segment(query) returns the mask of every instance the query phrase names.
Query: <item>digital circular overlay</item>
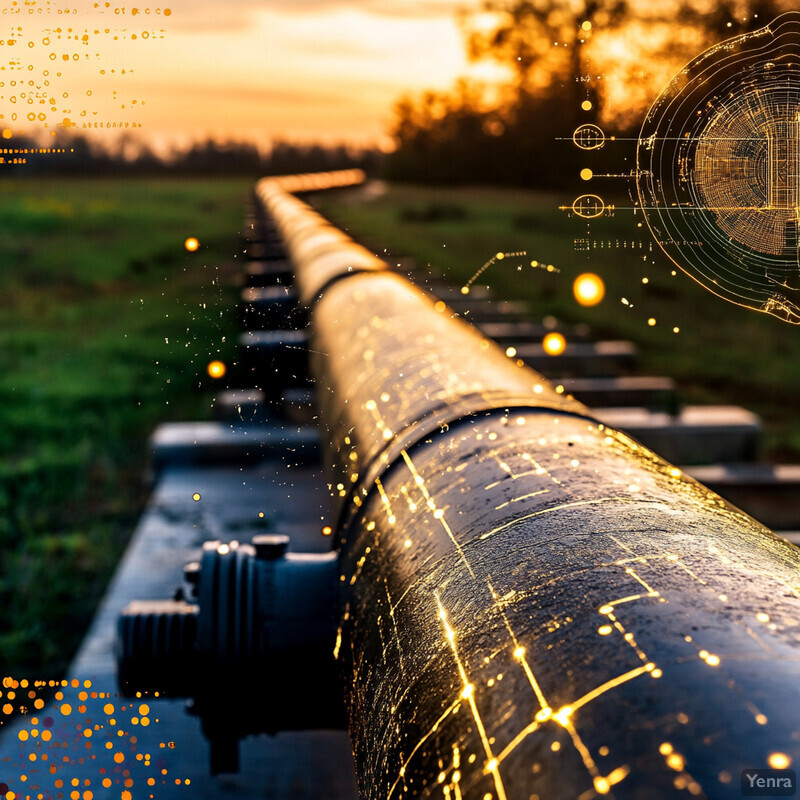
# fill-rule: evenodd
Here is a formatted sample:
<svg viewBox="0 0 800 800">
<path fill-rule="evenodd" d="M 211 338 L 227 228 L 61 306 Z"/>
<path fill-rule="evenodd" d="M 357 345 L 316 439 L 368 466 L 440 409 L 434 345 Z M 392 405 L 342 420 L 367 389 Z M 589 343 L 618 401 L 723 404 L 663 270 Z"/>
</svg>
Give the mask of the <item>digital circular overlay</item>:
<svg viewBox="0 0 800 800">
<path fill-rule="evenodd" d="M 699 55 L 674 77 L 651 107 L 643 123 L 637 146 L 637 185 L 640 208 L 655 239 L 668 258 L 708 290 L 729 301 L 767 313 L 794 324 L 800 324 L 800 12 L 788 12 L 760 30 L 724 41 Z"/>
<path fill-rule="evenodd" d="M 593 124 L 582 124 L 573 132 L 573 143 L 582 150 L 593 150 L 601 148 L 605 142 L 605 136 L 602 130 L 597 126 Z"/>
<path fill-rule="evenodd" d="M 605 209 L 605 205 L 602 199 L 598 195 L 590 194 L 584 194 L 575 199 L 572 205 L 572 211 L 577 215 L 586 219 L 591 219 L 601 216 Z"/>
</svg>

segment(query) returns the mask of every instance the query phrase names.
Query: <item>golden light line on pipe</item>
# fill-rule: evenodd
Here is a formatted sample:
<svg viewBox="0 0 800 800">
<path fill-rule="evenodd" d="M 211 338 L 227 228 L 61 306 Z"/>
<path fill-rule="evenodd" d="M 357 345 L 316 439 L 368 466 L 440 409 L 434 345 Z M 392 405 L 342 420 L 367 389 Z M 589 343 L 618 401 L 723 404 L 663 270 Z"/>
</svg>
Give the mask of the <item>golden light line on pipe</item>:
<svg viewBox="0 0 800 800">
<path fill-rule="evenodd" d="M 519 644 L 518 639 L 509 622 L 491 582 L 486 583 L 512 640 L 514 647 L 513 656 L 521 665 L 541 707 L 533 722 L 524 728 L 501 753 L 497 760 L 501 762 L 531 733 L 551 719 L 566 729 L 591 778 L 596 791 L 601 794 L 607 793 L 612 785 L 622 780 L 628 773 L 627 767 L 622 767 L 607 776 L 603 776 L 570 719 L 575 709 L 586 704 L 604 692 L 638 676 L 644 672 L 651 672 L 655 665 L 651 664 L 631 671 L 608 681 L 575 702 L 564 705 L 560 710 L 554 713 L 526 657 L 526 649 Z"/>
<path fill-rule="evenodd" d="M 438 591 L 433 591 L 439 611 L 439 616 L 445 631 L 445 635 L 455 659 L 459 673 L 464 687 L 459 697 L 468 701 L 487 758 L 486 771 L 492 775 L 499 800 L 507 800 L 504 786 L 499 771 L 498 759 L 494 756 L 483 721 L 478 711 L 474 696 L 475 685 L 470 681 L 458 651 L 455 640 L 455 632 L 449 625 L 446 611 L 441 601 Z"/>
<path fill-rule="evenodd" d="M 406 450 L 404 448 L 401 452 L 402 457 L 413 477 L 416 485 L 419 487 L 425 499 L 429 509 L 432 511 L 434 518 L 438 520 L 444 529 L 447 535 L 455 547 L 472 578 L 476 578 L 475 574 L 452 530 L 444 517 L 444 511 L 436 506 L 435 502 L 428 492 L 424 480 L 415 467 Z"/>
</svg>

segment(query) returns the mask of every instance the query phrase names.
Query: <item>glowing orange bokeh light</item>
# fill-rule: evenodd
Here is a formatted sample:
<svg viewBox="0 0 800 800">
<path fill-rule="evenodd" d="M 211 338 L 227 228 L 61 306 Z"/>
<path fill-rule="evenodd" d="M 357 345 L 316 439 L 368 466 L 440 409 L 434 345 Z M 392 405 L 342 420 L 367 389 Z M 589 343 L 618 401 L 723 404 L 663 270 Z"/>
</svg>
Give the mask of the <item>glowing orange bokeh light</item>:
<svg viewBox="0 0 800 800">
<path fill-rule="evenodd" d="M 214 379 L 220 379 L 226 374 L 227 368 L 223 361 L 216 360 L 209 363 L 207 367 L 207 371 L 209 376 Z"/>
<path fill-rule="evenodd" d="M 563 335 L 557 332 L 550 332 L 544 338 L 542 344 L 545 351 L 548 355 L 555 356 L 562 354 L 564 352 L 566 345 L 566 341 Z"/>
<path fill-rule="evenodd" d="M 190 252 L 194 252 L 198 250 L 200 244 L 198 239 L 194 237 L 190 237 L 185 240 L 184 245 L 185 249 Z"/>
<path fill-rule="evenodd" d="M 592 273 L 585 273 L 578 276 L 573 284 L 573 293 L 576 300 L 580 305 L 588 307 L 599 304 L 603 299 L 605 295 L 605 288 L 604 283 L 600 277 Z"/>
</svg>

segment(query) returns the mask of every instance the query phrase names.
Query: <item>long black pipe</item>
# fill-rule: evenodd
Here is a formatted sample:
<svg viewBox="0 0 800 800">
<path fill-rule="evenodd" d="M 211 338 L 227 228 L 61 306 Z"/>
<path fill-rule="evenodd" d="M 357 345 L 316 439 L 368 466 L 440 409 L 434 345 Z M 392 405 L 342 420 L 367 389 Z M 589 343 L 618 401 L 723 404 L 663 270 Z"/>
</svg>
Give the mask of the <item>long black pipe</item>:
<svg viewBox="0 0 800 800">
<path fill-rule="evenodd" d="M 800 558 L 795 548 L 622 433 L 609 428 L 452 314 L 285 192 L 305 189 L 297 178 L 292 186 L 264 180 L 257 191 L 288 244 L 301 296 L 312 306 L 311 349 L 331 483 L 338 507 L 343 611 L 335 650 L 344 678 L 360 790 L 365 798 L 586 798 L 739 797 L 742 769 L 792 766 L 800 761 Z"/>
</svg>

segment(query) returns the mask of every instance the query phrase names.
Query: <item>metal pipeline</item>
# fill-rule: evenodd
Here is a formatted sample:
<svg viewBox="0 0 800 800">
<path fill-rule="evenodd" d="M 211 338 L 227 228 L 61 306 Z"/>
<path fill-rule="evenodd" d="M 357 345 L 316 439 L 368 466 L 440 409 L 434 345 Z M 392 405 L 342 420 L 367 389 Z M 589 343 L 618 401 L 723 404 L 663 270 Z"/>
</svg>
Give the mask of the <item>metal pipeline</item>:
<svg viewBox="0 0 800 800">
<path fill-rule="evenodd" d="M 388 268 L 287 192 L 311 189 L 302 179 L 261 181 L 256 192 L 282 234 L 296 270 L 296 291 L 311 308 L 311 352 L 330 478 L 339 517 L 341 618 L 334 649 L 342 671 L 360 789 L 365 798 L 587 798 L 607 794 L 620 798 L 737 797 L 743 768 L 787 767 L 800 761 L 800 557 L 796 549 L 628 437 L 603 425 L 578 403 L 557 393 L 539 375 L 507 358 L 500 348 Z"/>
</svg>

